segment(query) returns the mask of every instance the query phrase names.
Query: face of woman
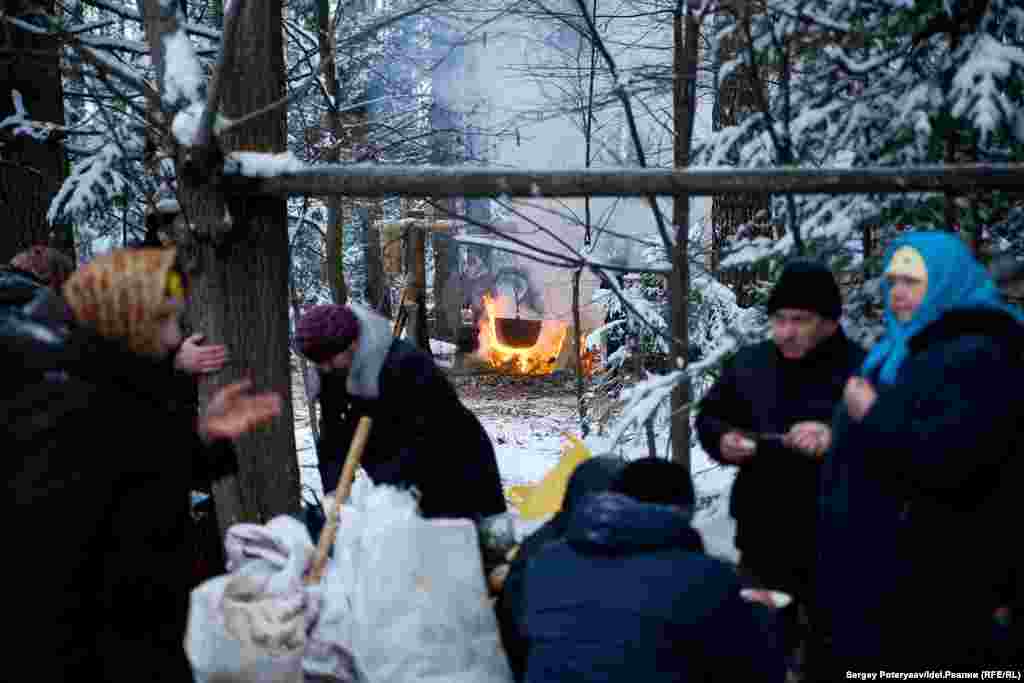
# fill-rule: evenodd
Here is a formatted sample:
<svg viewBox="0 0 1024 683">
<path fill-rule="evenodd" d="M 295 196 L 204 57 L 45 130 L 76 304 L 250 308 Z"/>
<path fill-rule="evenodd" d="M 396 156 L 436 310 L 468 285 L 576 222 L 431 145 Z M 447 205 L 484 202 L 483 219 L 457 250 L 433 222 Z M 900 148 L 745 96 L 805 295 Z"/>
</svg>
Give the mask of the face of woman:
<svg viewBox="0 0 1024 683">
<path fill-rule="evenodd" d="M 895 318 L 901 322 L 906 322 L 912 319 L 923 300 L 927 291 L 927 284 L 926 280 L 908 275 L 900 274 L 888 274 L 886 277 L 890 285 L 889 300 L 889 306 Z"/>
</svg>

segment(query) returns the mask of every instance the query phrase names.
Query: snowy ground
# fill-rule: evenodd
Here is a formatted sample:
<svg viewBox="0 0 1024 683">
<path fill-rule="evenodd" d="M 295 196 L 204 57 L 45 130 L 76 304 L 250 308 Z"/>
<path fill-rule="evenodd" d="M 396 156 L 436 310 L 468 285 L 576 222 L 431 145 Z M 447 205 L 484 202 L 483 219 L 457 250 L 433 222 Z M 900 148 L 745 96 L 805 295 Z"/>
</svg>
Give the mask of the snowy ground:
<svg viewBox="0 0 1024 683">
<path fill-rule="evenodd" d="M 499 376 L 452 376 L 453 381 L 464 403 L 478 415 L 494 444 L 504 485 L 536 483 L 557 463 L 565 440 L 564 433 L 580 434 L 573 380 L 566 378 L 511 378 Z M 734 475 L 734 469 L 720 467 L 708 459 L 704 452 L 697 448 L 692 452 L 692 470 L 698 498 L 697 526 L 710 553 L 735 562 L 736 552 L 733 544 L 734 524 L 728 513 L 728 495 Z M 296 437 L 303 483 L 307 499 L 322 492 L 301 381 L 296 372 L 293 393 L 295 397 Z M 592 434 L 584 441 L 594 454 L 611 451 L 607 435 Z M 614 451 L 630 459 L 646 455 L 646 443 L 622 446 Z M 663 444 L 668 434 L 657 434 L 658 443 Z"/>
</svg>

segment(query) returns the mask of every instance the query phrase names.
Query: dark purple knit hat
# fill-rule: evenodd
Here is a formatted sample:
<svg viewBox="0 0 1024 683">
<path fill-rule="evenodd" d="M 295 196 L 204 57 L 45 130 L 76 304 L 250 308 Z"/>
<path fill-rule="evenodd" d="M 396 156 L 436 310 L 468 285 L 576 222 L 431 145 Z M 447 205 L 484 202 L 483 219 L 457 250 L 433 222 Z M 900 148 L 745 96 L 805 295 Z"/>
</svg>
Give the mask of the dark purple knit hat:
<svg viewBox="0 0 1024 683">
<path fill-rule="evenodd" d="M 298 352 L 316 363 L 324 362 L 339 353 L 346 351 L 359 334 L 359 325 L 357 317 L 348 307 L 329 304 L 312 307 L 301 317 L 296 327 L 295 341 Z"/>
</svg>

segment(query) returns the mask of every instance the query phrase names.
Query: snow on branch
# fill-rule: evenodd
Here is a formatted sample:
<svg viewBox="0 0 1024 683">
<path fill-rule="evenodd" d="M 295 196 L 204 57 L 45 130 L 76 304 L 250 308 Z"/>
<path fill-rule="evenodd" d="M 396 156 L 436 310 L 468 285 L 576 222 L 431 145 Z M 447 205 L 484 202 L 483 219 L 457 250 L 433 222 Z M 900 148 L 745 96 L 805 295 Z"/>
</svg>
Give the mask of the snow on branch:
<svg viewBox="0 0 1024 683">
<path fill-rule="evenodd" d="M 1024 49 L 1018 46 L 999 42 L 991 35 L 986 33 L 979 36 L 971 50 L 969 57 L 957 71 L 953 79 L 951 96 L 954 101 L 952 113 L 957 117 L 969 116 L 974 125 L 986 139 L 996 132 L 1002 124 L 1010 122 L 1018 107 L 1010 99 L 1004 85 L 1014 68 L 1024 69 Z"/>
<path fill-rule="evenodd" d="M 100 9 L 109 11 L 121 17 L 143 23 L 143 18 L 138 12 L 120 4 L 106 0 L 83 0 L 84 3 Z M 195 24 L 184 24 L 184 29 L 190 34 L 199 36 L 214 41 L 219 41 L 221 36 L 219 32 L 213 29 L 203 26 Z"/>
<path fill-rule="evenodd" d="M 114 197 L 126 189 L 127 183 L 116 167 L 122 161 L 123 153 L 122 148 L 111 142 L 107 142 L 95 153 L 73 166 L 70 174 L 53 200 L 47 214 L 48 221 L 52 224 L 57 223 L 63 217 L 71 217 L 89 212 L 105 205 Z"/>
<path fill-rule="evenodd" d="M 164 103 L 172 107 L 181 102 L 194 103 L 201 99 L 205 82 L 199 62 L 194 49 L 183 29 L 179 26 L 178 30 L 163 37 L 164 49 L 164 63 L 165 67 L 163 85 L 165 90 L 162 94 Z"/>
<path fill-rule="evenodd" d="M 305 165 L 290 151 L 282 153 L 241 152 L 237 151 L 229 154 L 225 164 L 225 170 L 229 169 L 247 177 L 272 177 L 295 170 Z"/>
<path fill-rule="evenodd" d="M 737 347 L 738 330 L 729 329 L 725 338 L 712 354 L 700 361 L 688 363 L 685 368 L 675 370 L 664 375 L 651 375 L 622 393 L 627 397 L 627 404 L 615 424 L 615 428 L 611 435 L 611 444 L 618 444 L 631 426 L 640 427 L 650 420 L 660 405 L 671 397 L 672 391 L 687 380 L 720 364 Z"/>
<path fill-rule="evenodd" d="M 18 90 L 10 90 L 15 110 L 13 114 L 0 121 L 0 132 L 10 128 L 12 137 L 27 136 L 39 142 L 46 142 L 55 131 L 66 131 L 64 127 L 53 123 L 37 121 L 30 119 L 21 94 Z"/>
</svg>

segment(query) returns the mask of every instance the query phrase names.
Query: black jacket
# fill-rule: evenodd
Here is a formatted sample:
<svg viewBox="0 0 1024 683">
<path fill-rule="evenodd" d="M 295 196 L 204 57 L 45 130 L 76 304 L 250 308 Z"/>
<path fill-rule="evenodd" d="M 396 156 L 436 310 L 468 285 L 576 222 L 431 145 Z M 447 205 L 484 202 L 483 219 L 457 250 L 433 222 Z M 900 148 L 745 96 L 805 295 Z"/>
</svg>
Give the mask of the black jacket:
<svg viewBox="0 0 1024 683">
<path fill-rule="evenodd" d="M 732 429 L 783 434 L 796 422 L 814 420 L 828 424 L 847 381 L 863 361 L 865 353 L 839 330 L 803 358 L 795 361 L 785 359 L 770 340 L 738 351 L 701 402 L 696 427 L 703 449 L 721 463 L 720 436 Z M 776 442 L 761 441 L 754 457 L 739 469 L 732 492 L 730 511 L 737 523 L 735 544 L 754 570 L 774 575 L 791 573 L 793 567 L 805 572 L 813 565 L 818 472 L 819 466 L 811 459 Z M 799 590 L 800 586 L 784 586 L 791 590 Z"/>
<path fill-rule="evenodd" d="M 347 375 L 329 373 L 321 375 L 320 399 L 322 412 L 321 437 L 317 450 L 325 492 L 335 489 L 358 419 L 365 415 L 372 418 L 373 424 L 361 464 L 374 483 L 417 488 L 421 495 L 420 506 L 423 516 L 479 518 L 505 512 L 506 506 L 494 450 L 489 437 L 477 418 L 460 401 L 453 386 L 430 355 L 404 340 L 393 340 L 387 349 L 378 375 L 379 395 L 376 399 L 351 396 L 346 388 Z"/>
<path fill-rule="evenodd" d="M 948 313 L 910 340 L 910 352 L 892 385 L 877 385 L 878 399 L 862 422 L 851 421 L 843 405 L 837 408 L 833 429 L 833 446 L 822 469 L 819 584 L 818 601 L 832 634 L 837 667 L 856 662 L 864 671 L 873 667 L 978 667 L 991 660 L 985 650 L 991 631 L 993 609 L 1006 600 L 1006 580 L 1021 564 L 1021 544 L 1015 532 L 1005 533 L 1020 516 L 1020 483 L 1024 475 L 1021 388 L 1024 384 L 1024 329 L 1005 313 L 974 310 Z"/>
<path fill-rule="evenodd" d="M 547 545 L 528 564 L 525 581 L 526 631 L 528 642 L 527 683 L 622 681 L 783 681 L 784 671 L 782 655 L 771 635 L 762 629 L 753 607 L 741 600 L 739 579 L 729 565 L 704 555 L 699 535 L 689 525 L 689 519 L 678 508 L 642 503 L 616 493 L 602 493 L 589 495 L 569 516 L 567 540 Z"/>
<path fill-rule="evenodd" d="M 8 607 L 20 620 L 7 641 L 9 649 L 31 665 L 36 680 L 185 681 L 191 676 L 182 646 L 192 577 L 188 549 L 189 491 L 194 478 L 214 475 L 199 472 L 214 462 L 210 450 L 202 447 L 194 428 L 195 416 L 168 410 L 166 399 L 175 379 L 168 363 L 138 356 L 83 329 L 77 329 L 62 343 L 39 349 L 30 340 L 0 348 L 0 363 L 5 368 L 34 367 L 44 374 L 21 373 L 16 381 L 0 383 L 0 418 L 5 426 L 2 450 L 7 469 L 10 547 L 17 549 L 17 561 L 9 563 L 11 592 Z"/>
</svg>

